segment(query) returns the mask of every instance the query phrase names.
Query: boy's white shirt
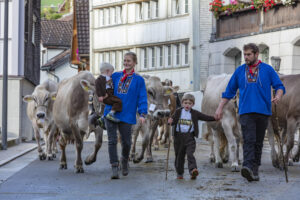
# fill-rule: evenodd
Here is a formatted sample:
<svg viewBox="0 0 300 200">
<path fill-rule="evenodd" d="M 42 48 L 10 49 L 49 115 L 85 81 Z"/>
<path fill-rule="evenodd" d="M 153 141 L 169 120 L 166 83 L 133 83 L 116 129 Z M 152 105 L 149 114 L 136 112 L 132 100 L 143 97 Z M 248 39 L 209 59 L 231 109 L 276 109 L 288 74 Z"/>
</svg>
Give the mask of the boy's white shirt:
<svg viewBox="0 0 300 200">
<path fill-rule="evenodd" d="M 179 120 L 181 119 L 193 121 L 192 120 L 190 109 L 189 111 L 187 111 L 183 108 L 181 112 L 181 114 Z M 176 131 L 179 132 L 179 125 L 180 125 L 181 133 L 187 133 L 190 127 L 190 125 L 184 125 L 177 124 Z M 195 131 L 194 130 L 194 126 L 192 124 L 192 127 L 190 131 L 191 132 Z"/>
<path fill-rule="evenodd" d="M 105 74 L 101 74 L 102 77 L 103 75 L 106 79 L 106 82 L 108 82 L 111 78 L 111 77 Z M 106 83 L 106 89 L 107 89 L 111 88 L 110 84 L 108 84 Z"/>
</svg>

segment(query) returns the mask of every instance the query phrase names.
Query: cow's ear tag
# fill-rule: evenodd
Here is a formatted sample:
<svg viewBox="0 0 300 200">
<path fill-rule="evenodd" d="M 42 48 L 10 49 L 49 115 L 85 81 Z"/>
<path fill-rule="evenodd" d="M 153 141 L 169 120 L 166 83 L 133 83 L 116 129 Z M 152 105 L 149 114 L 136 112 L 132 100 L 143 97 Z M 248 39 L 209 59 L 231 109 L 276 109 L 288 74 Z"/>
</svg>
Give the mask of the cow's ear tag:
<svg viewBox="0 0 300 200">
<path fill-rule="evenodd" d="M 168 95 L 172 93 L 172 90 L 171 89 L 167 89 L 165 92 L 166 95 Z"/>
<path fill-rule="evenodd" d="M 84 90 L 89 91 L 89 88 L 86 86 L 85 85 Z"/>
<path fill-rule="evenodd" d="M 52 96 L 51 98 L 54 102 L 56 100 L 56 96 Z"/>
<path fill-rule="evenodd" d="M 34 98 L 30 95 L 26 95 L 23 99 L 24 102 L 30 102 L 34 100 Z"/>
</svg>

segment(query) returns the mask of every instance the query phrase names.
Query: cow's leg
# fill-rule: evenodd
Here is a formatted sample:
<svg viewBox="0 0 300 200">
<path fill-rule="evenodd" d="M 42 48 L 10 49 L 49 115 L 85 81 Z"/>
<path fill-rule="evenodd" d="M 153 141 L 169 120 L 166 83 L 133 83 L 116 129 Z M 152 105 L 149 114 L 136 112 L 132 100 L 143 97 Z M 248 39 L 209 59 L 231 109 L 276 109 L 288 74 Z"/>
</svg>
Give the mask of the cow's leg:
<svg viewBox="0 0 300 200">
<path fill-rule="evenodd" d="M 137 125 L 135 125 L 131 128 L 133 128 L 132 130 L 133 140 L 131 150 L 130 158 L 131 160 L 135 160 L 136 158 L 136 144 L 138 136 L 140 131 L 140 127 Z"/>
<path fill-rule="evenodd" d="M 297 147 L 295 153 L 293 156 L 293 161 L 295 162 L 299 162 L 300 150 L 300 128 L 299 130 L 298 136 Z"/>
<path fill-rule="evenodd" d="M 297 127 L 297 123 L 295 119 L 293 118 L 288 118 L 287 121 L 287 132 L 286 130 L 287 138 L 287 143 L 286 147 L 287 147 L 286 151 L 285 158 L 289 165 L 292 165 L 292 160 L 290 159 L 289 158 L 290 153 L 294 145 L 294 136 L 296 132 Z"/>
<path fill-rule="evenodd" d="M 81 154 L 83 146 L 83 142 L 82 137 L 80 131 L 76 125 L 72 124 L 72 121 L 70 125 L 70 126 L 75 139 L 76 151 L 75 169 L 75 172 L 78 173 L 84 173 L 84 170 L 82 164 Z"/>
<path fill-rule="evenodd" d="M 142 149 L 140 153 L 140 155 L 138 155 L 136 159 L 136 156 L 133 160 L 134 163 L 138 163 L 142 161 L 144 157 L 144 153 L 147 147 L 150 142 L 149 143 L 150 138 L 149 135 L 149 131 L 148 131 L 150 126 L 149 125 L 149 119 L 146 119 L 146 122 L 139 128 L 141 129 L 139 129 L 142 135 Z M 139 134 L 139 131 L 138 132 Z"/>
<path fill-rule="evenodd" d="M 35 123 L 31 124 L 33 125 L 33 128 L 35 136 L 36 141 L 38 146 L 37 151 L 38 149 L 39 159 L 41 160 L 45 160 L 46 158 L 46 154 L 44 153 L 42 148 L 40 144 L 40 135 L 39 131 L 40 131 L 36 124 Z"/>
<path fill-rule="evenodd" d="M 62 153 L 61 151 L 60 165 L 60 169 L 67 169 L 66 153 L 65 149 L 67 144 L 64 138 L 62 136 L 59 141 L 59 143 Z M 61 134 L 63 134 L 62 132 Z"/>
<path fill-rule="evenodd" d="M 208 131 L 205 135 L 204 133 L 204 138 L 209 142 L 211 150 L 209 158 L 209 162 L 211 163 L 215 163 L 214 147 L 213 137 L 211 128 L 207 123 L 207 131 Z"/>
<path fill-rule="evenodd" d="M 238 164 L 238 160 L 236 156 L 238 154 L 236 153 L 237 149 L 236 139 L 233 133 L 233 126 L 232 122 L 226 121 L 222 121 L 222 124 L 226 138 L 227 138 L 228 144 L 229 156 L 229 160 L 232 162 L 231 167 L 231 171 L 233 172 L 237 172 L 239 171 Z"/>
<path fill-rule="evenodd" d="M 159 133 L 158 135 L 158 130 L 156 130 L 154 137 L 154 149 L 155 151 L 159 150 L 158 137 Z"/>
<path fill-rule="evenodd" d="M 213 136 L 213 140 L 214 148 L 213 146 L 215 158 L 215 166 L 218 168 L 223 168 L 223 165 L 220 153 L 220 147 L 219 149 L 220 145 L 219 134 L 220 134 L 219 132 L 213 129 L 211 129 Z"/>
<path fill-rule="evenodd" d="M 85 162 L 86 165 L 89 165 L 95 162 L 97 157 L 97 154 L 102 145 L 103 131 L 104 130 L 99 127 L 95 127 L 97 128 L 94 130 L 95 135 L 95 139 L 94 150 L 91 154 L 86 157 Z"/>
<path fill-rule="evenodd" d="M 271 120 L 269 120 L 267 131 L 268 133 L 268 138 L 269 144 L 271 148 L 271 156 L 272 164 L 275 168 L 279 168 L 280 166 L 279 167 L 279 162 L 278 155 L 275 148 L 275 142 L 274 137 L 275 137 L 274 133 L 274 129 L 273 129 Z"/>
<path fill-rule="evenodd" d="M 145 161 L 146 163 L 153 162 L 152 152 L 151 148 L 154 135 L 157 129 L 158 123 L 159 122 L 155 122 L 151 128 L 149 132 L 151 133 L 150 136 L 149 145 L 148 143 L 147 150 L 146 161 Z"/>
<path fill-rule="evenodd" d="M 49 133 L 46 135 L 47 139 L 47 159 L 49 160 L 53 160 L 54 156 L 55 157 L 52 151 L 52 149 L 55 137 L 54 138 L 56 131 L 56 127 L 53 123 L 50 128 L 49 126 L 50 130 Z"/>
</svg>

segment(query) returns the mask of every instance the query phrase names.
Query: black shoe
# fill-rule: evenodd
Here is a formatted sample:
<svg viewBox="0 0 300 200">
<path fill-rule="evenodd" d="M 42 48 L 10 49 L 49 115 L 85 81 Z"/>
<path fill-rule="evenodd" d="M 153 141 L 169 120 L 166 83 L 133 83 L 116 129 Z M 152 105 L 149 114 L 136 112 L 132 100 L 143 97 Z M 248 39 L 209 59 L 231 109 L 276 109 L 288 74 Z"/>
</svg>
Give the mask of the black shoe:
<svg viewBox="0 0 300 200">
<path fill-rule="evenodd" d="M 105 122 L 103 117 L 102 117 L 97 120 L 97 124 L 104 130 L 106 130 Z"/>
<path fill-rule="evenodd" d="M 117 166 L 112 166 L 112 172 L 111 179 L 119 179 L 119 167 Z"/>
<path fill-rule="evenodd" d="M 249 182 L 254 181 L 255 178 L 253 174 L 253 171 L 249 168 L 245 166 L 244 166 L 241 171 L 241 175 L 249 181 Z"/>
<path fill-rule="evenodd" d="M 253 169 L 253 174 L 254 180 L 252 181 L 259 181 L 260 180 L 259 175 L 259 166 L 254 166 Z"/>
<path fill-rule="evenodd" d="M 122 170 L 122 174 L 123 176 L 127 176 L 129 172 L 129 171 L 128 167 L 129 169 L 128 159 L 123 159 L 122 157 L 121 166 Z"/>
</svg>

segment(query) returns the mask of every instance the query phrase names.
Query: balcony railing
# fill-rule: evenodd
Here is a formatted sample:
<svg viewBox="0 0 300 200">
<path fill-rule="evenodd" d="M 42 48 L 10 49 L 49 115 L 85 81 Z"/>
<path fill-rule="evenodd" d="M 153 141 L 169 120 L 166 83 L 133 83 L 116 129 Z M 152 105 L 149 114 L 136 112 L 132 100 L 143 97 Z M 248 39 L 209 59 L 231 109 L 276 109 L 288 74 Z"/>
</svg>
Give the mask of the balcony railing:
<svg viewBox="0 0 300 200">
<path fill-rule="evenodd" d="M 230 15 L 222 14 L 219 17 L 216 22 L 216 29 L 215 38 L 212 38 L 212 40 L 220 40 L 236 38 L 263 33 L 281 30 L 298 27 L 300 27 L 300 7 L 299 3 L 292 6 L 277 5 L 268 11 L 267 12 L 254 10 L 250 8 L 244 9 L 236 12 Z"/>
</svg>

